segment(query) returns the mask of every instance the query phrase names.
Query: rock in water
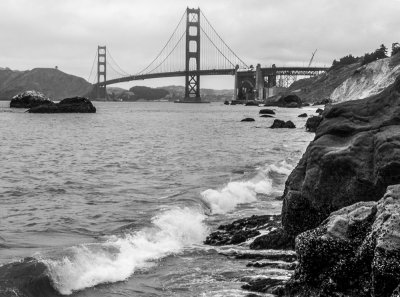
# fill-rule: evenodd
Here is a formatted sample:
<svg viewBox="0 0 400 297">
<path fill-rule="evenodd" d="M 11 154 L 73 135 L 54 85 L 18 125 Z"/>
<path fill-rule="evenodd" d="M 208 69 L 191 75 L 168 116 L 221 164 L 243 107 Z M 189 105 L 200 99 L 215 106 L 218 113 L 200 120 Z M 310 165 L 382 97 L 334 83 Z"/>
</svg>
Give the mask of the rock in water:
<svg viewBox="0 0 400 297">
<path fill-rule="evenodd" d="M 393 85 L 377 95 L 361 100 L 350 101 L 331 106 L 323 115 L 323 120 L 317 128 L 315 139 L 310 143 L 306 151 L 296 167 L 287 179 L 283 196 L 282 221 L 284 229 L 290 235 L 296 235 L 304 231 L 317 227 L 331 212 L 360 201 L 377 201 L 383 194 L 388 185 L 400 183 L 400 76 Z"/>
<path fill-rule="evenodd" d="M 307 117 L 308 116 L 307 113 L 303 113 L 298 116 L 299 117 Z"/>
<path fill-rule="evenodd" d="M 41 105 L 50 105 L 54 104 L 50 99 L 43 94 L 39 92 L 33 90 L 31 91 L 26 91 L 18 94 L 13 97 L 10 102 L 10 108 L 30 108 L 35 107 Z"/>
<path fill-rule="evenodd" d="M 317 112 L 319 115 L 323 115 L 321 114 L 325 111 L 323 109 L 319 108 L 316 110 L 316 114 Z"/>
<path fill-rule="evenodd" d="M 394 296 L 400 282 L 400 185 L 389 186 L 384 197 L 377 202 L 359 202 L 334 212 L 319 226 L 315 229 L 304 232 L 296 238 L 296 248 L 299 258 L 299 265 L 294 275 L 288 284 L 287 289 L 290 296 Z M 292 294 L 295 292 L 305 292 L 302 294 Z"/>
<path fill-rule="evenodd" d="M 293 122 L 289 121 L 286 122 L 282 120 L 276 119 L 275 119 L 271 127 L 269 127 L 273 129 L 276 128 L 296 128 Z"/>
<path fill-rule="evenodd" d="M 316 132 L 317 129 L 319 125 L 323 118 L 320 116 L 313 116 L 309 118 L 308 118 L 305 125 L 306 129 L 306 131 L 312 132 Z"/>
<path fill-rule="evenodd" d="M 256 120 L 253 118 L 245 118 L 240 121 L 242 122 L 253 122 Z"/>
<path fill-rule="evenodd" d="M 259 114 L 263 114 L 274 115 L 275 113 L 273 110 L 269 109 L 261 109 L 259 112 Z"/>
<path fill-rule="evenodd" d="M 27 111 L 30 113 L 95 113 L 96 109 L 93 105 L 90 100 L 84 97 L 74 97 L 72 98 L 68 98 L 64 99 L 58 103 L 54 103 L 50 105 L 42 105 L 32 108 Z"/>
</svg>

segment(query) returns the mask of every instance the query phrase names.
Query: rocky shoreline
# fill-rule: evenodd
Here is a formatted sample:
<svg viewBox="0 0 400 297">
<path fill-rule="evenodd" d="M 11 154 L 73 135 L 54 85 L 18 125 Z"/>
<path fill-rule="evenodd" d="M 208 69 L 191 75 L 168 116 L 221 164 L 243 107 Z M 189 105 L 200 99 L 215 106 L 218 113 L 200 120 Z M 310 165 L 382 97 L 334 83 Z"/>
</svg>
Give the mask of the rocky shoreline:
<svg viewBox="0 0 400 297">
<path fill-rule="evenodd" d="M 206 243 L 214 245 L 237 244 L 247 244 L 250 250 L 264 251 L 279 250 L 275 259 L 282 262 L 271 264 L 270 252 L 247 255 L 253 261 L 248 264 L 253 267 L 261 267 L 281 265 L 289 270 L 297 267 L 289 281 L 265 278 L 249 279 L 243 289 L 282 296 L 304 297 L 309 296 L 336 296 L 351 297 L 362 296 L 391 297 L 400 296 L 400 109 L 400 77 L 395 82 L 380 93 L 365 99 L 346 102 L 327 106 L 321 116 L 313 120 L 308 130 L 314 129 L 316 133 L 315 139 L 310 143 L 303 156 L 286 181 L 283 197 L 282 216 L 264 216 L 247 218 L 222 226 L 207 238 Z M 284 252 L 294 248 L 295 252 L 288 258 Z M 235 255 L 243 259 L 246 255 Z M 248 296 L 258 296 L 251 292 Z"/>
</svg>

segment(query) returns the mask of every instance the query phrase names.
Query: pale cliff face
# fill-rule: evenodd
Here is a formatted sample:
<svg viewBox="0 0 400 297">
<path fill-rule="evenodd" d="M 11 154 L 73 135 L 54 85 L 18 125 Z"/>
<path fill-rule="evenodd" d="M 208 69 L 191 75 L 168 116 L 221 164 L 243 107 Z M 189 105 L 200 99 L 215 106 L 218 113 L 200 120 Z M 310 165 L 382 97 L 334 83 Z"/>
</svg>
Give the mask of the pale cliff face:
<svg viewBox="0 0 400 297">
<path fill-rule="evenodd" d="M 385 58 L 365 65 L 359 68 L 347 79 L 334 90 L 330 96 L 333 103 L 337 103 L 351 100 L 362 99 L 379 93 L 384 89 L 393 83 L 400 74 L 400 65 L 392 65 L 392 58 Z"/>
</svg>

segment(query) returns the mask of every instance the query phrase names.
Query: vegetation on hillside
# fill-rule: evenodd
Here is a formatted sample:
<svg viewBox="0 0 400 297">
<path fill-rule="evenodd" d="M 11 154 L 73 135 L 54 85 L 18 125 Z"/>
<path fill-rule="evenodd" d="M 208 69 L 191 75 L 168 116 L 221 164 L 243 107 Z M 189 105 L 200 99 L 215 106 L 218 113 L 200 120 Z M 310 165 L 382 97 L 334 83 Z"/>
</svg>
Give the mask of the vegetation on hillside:
<svg viewBox="0 0 400 297">
<path fill-rule="evenodd" d="M 381 44 L 379 48 L 378 48 L 374 51 L 370 53 L 366 53 L 362 56 L 358 57 L 356 57 L 350 54 L 341 58 L 337 61 L 336 59 L 333 61 L 331 69 L 336 69 L 343 66 L 361 62 L 360 63 L 363 65 L 367 64 L 380 59 L 387 58 L 388 48 L 383 44 Z M 396 42 L 392 44 L 391 53 L 391 57 L 399 52 L 400 52 L 400 44 Z"/>
</svg>

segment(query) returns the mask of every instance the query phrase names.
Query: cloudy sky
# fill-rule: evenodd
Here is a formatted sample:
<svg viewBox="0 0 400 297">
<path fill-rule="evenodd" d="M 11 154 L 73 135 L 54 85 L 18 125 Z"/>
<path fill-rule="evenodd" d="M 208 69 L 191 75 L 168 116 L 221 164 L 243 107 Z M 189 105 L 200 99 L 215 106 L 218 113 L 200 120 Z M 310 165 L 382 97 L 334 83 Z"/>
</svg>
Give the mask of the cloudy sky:
<svg viewBox="0 0 400 297">
<path fill-rule="evenodd" d="M 39 67 L 53 67 L 58 66 L 60 70 L 88 79 L 98 45 L 106 45 L 113 57 L 126 72 L 134 74 L 144 67 L 155 57 L 167 40 L 187 6 L 200 8 L 226 42 L 248 65 L 253 64 L 285 66 L 294 65 L 307 66 L 313 51 L 318 48 L 313 64 L 322 66 L 331 64 L 333 59 L 349 54 L 358 55 L 372 51 L 383 43 L 390 48 L 393 42 L 400 42 L 400 0 L 172 0 L 0 0 L 0 32 L 1 44 L 0 67 L 23 70 Z M 233 81 L 232 77 L 203 77 L 201 87 L 220 88 L 233 88 Z M 183 78 L 174 78 L 132 82 L 127 86 L 138 85 L 159 86 L 173 84 L 184 84 Z"/>
</svg>

